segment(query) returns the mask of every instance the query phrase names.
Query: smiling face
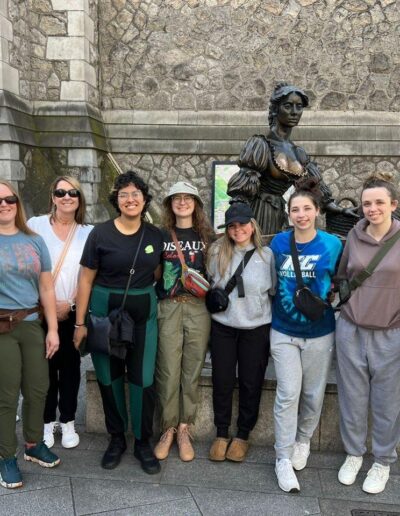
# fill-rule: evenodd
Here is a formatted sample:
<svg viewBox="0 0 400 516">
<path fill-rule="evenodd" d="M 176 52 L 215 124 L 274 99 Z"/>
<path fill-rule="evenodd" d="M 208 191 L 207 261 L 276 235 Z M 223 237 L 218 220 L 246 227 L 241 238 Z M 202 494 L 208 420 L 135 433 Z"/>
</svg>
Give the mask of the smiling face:
<svg viewBox="0 0 400 516">
<path fill-rule="evenodd" d="M 245 223 L 234 222 L 227 226 L 227 231 L 229 236 L 237 246 L 241 247 L 245 247 L 251 243 L 254 230 L 253 226 L 251 222 Z"/>
<path fill-rule="evenodd" d="M 121 188 L 118 192 L 118 206 L 122 217 L 135 218 L 140 217 L 145 205 L 145 198 L 141 190 L 134 185 L 130 183 L 128 186 Z"/>
<path fill-rule="evenodd" d="M 9 226 L 13 224 L 15 225 L 15 219 L 17 215 L 18 203 L 12 204 L 8 204 L 4 199 L 0 203 L 0 226 L 3 225 Z M 0 183 L 0 199 L 3 199 L 7 197 L 13 197 L 14 193 L 10 189 L 9 187 L 5 185 Z"/>
<path fill-rule="evenodd" d="M 171 197 L 171 207 L 173 212 L 177 218 L 185 218 L 192 217 L 195 207 L 195 198 L 189 194 L 183 193 L 181 194 L 176 194 Z"/>
<path fill-rule="evenodd" d="M 79 207 L 80 200 L 79 197 L 71 197 L 68 193 L 63 197 L 56 197 L 53 193 L 52 197 L 52 201 L 55 207 L 57 215 L 60 217 L 64 217 L 71 216 L 71 214 L 75 214 L 76 211 Z M 64 180 L 60 180 L 55 186 L 54 190 L 59 190 L 61 189 L 67 192 L 70 190 L 75 190 L 74 186 L 68 182 Z"/>
<path fill-rule="evenodd" d="M 293 197 L 290 202 L 289 213 L 289 217 L 294 226 L 296 230 L 304 232 L 315 228 L 316 219 L 319 213 L 319 209 L 315 205 L 313 201 L 310 197 L 306 196 L 298 195 L 300 196 Z"/>
<path fill-rule="evenodd" d="M 376 187 L 374 188 L 368 188 L 363 191 L 361 198 L 363 213 L 365 217 L 371 225 L 377 226 L 387 224 L 391 219 L 392 213 L 396 208 L 398 203 L 396 200 L 392 200 L 388 190 L 384 187 Z"/>
<path fill-rule="evenodd" d="M 292 93 L 282 99 L 279 105 L 276 117 L 276 121 L 282 126 L 291 127 L 298 125 L 303 112 L 304 107 L 303 100 L 297 93 Z"/>
</svg>

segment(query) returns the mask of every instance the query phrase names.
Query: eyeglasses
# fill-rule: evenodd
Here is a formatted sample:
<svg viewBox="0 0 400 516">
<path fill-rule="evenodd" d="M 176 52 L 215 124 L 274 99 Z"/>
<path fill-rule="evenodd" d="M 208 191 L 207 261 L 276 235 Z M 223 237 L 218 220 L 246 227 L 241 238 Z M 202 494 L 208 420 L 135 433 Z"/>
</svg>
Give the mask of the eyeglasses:
<svg viewBox="0 0 400 516">
<path fill-rule="evenodd" d="M 118 198 L 123 200 L 127 200 L 128 198 L 132 198 L 135 200 L 141 199 L 143 195 L 142 191 L 140 190 L 135 190 L 137 191 L 129 192 L 122 192 L 118 194 Z"/>
<path fill-rule="evenodd" d="M 192 201 L 194 201 L 194 197 L 191 195 L 173 195 L 172 197 L 172 201 L 175 202 L 179 202 L 183 201 L 184 203 L 188 203 Z"/>
<path fill-rule="evenodd" d="M 11 196 L 5 196 L 7 197 L 0 198 L 0 204 L 4 201 L 9 205 L 15 204 L 19 201 L 18 200 L 17 196 L 13 195 L 9 195 Z"/>
<path fill-rule="evenodd" d="M 61 189 L 62 188 L 54 190 L 53 195 L 58 198 L 62 198 L 66 196 L 67 194 L 72 198 L 76 198 L 80 197 L 80 191 L 77 189 L 71 189 L 69 190 Z"/>
</svg>

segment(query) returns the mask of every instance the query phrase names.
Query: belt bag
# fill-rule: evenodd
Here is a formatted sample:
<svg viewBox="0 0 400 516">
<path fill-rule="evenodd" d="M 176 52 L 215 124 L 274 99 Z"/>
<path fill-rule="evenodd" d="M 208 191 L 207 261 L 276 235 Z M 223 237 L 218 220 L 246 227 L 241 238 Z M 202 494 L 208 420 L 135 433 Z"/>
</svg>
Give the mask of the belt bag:
<svg viewBox="0 0 400 516">
<path fill-rule="evenodd" d="M 8 333 L 15 329 L 19 322 L 23 321 L 28 315 L 35 313 L 39 311 L 39 307 L 34 307 L 30 309 L 10 310 L 0 309 L 0 334 Z"/>
</svg>

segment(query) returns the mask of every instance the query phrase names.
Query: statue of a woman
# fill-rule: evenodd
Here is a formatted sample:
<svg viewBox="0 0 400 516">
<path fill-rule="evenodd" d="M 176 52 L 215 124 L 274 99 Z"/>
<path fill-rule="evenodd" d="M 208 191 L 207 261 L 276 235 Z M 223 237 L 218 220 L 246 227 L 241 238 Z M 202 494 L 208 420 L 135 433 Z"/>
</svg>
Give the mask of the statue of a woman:
<svg viewBox="0 0 400 516">
<path fill-rule="evenodd" d="M 276 86 L 270 99 L 269 114 L 268 120 L 270 129 L 268 135 L 254 135 L 248 139 L 240 154 L 238 162 L 240 169 L 230 180 L 228 184 L 228 195 L 237 201 L 241 200 L 249 202 L 264 234 L 274 234 L 288 226 L 288 221 L 285 209 L 285 192 L 299 179 L 305 176 L 311 176 L 320 180 L 319 186 L 323 194 L 322 208 L 325 212 L 342 213 L 351 217 L 358 218 L 354 210 L 337 206 L 334 201 L 330 189 L 322 180 L 320 171 L 316 163 L 311 161 L 305 150 L 292 142 L 290 138 L 292 130 L 299 122 L 304 108 L 308 106 L 308 96 L 300 89 L 282 82 Z"/>
</svg>

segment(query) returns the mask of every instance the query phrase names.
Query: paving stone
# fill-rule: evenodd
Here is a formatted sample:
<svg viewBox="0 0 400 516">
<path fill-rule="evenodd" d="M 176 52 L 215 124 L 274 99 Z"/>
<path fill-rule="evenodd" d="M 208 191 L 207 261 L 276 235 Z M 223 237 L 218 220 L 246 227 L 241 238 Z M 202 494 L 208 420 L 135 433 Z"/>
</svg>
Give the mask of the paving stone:
<svg viewBox="0 0 400 516">
<path fill-rule="evenodd" d="M 101 514 L 101 516 L 156 516 L 196 516 L 201 514 L 194 501 L 191 497 L 183 500 L 176 500 L 168 502 L 164 501 L 161 503 L 141 505 L 136 507 L 131 507 L 124 509 L 109 512 L 93 513 L 96 514 Z"/>
<path fill-rule="evenodd" d="M 76 515 L 122 509 L 141 505 L 155 503 L 160 504 L 169 501 L 186 498 L 192 499 L 188 488 L 177 486 L 163 486 L 154 483 L 150 485 L 126 481 L 94 480 L 77 478 L 72 480 L 73 495 L 75 503 Z"/>
<path fill-rule="evenodd" d="M 309 497 L 300 497 L 296 495 L 253 493 L 238 491 L 215 489 L 205 489 L 191 488 L 191 492 L 194 497 L 201 512 L 204 516 L 218 514 L 218 516 L 229 515 L 241 515 L 246 514 L 246 516 L 273 515 L 279 516 L 286 515 L 295 516 L 320 514 L 318 499 Z"/>
<path fill-rule="evenodd" d="M 55 476 L 45 475 L 41 474 L 41 468 L 38 474 L 30 473 L 26 473 L 25 461 L 19 459 L 19 465 L 23 479 L 23 487 L 16 490 L 0 488 L 0 496 L 19 494 L 25 492 L 44 489 L 58 487 L 70 486 L 70 481 L 69 477 Z"/>
<path fill-rule="evenodd" d="M 51 514 L 57 514 L 57 516 L 70 516 L 74 514 L 73 500 L 70 486 L 66 487 L 52 487 L 48 489 L 39 489 L 35 491 L 18 490 L 9 496 L 0 496 L 0 514 L 11 516 L 27 516 Z"/>
<path fill-rule="evenodd" d="M 352 516 L 351 511 L 355 509 L 386 512 L 390 513 L 393 512 L 400 512 L 400 505 L 395 505 L 383 504 L 376 502 L 372 495 L 371 495 L 368 502 L 351 501 L 336 499 L 320 499 L 319 502 L 321 510 L 321 514 L 324 516 Z"/>
</svg>

